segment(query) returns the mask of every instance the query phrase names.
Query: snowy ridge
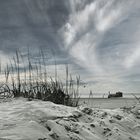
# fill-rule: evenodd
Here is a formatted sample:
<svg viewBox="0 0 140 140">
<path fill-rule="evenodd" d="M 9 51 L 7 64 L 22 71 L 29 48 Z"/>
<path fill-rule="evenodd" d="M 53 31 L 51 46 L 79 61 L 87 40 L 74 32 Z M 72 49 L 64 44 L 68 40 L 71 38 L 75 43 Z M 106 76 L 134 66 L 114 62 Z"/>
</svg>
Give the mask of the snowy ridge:
<svg viewBox="0 0 140 140">
<path fill-rule="evenodd" d="M 140 105 L 138 104 L 135 106 L 128 108 L 125 107 L 121 109 L 117 109 L 111 110 L 107 109 L 91 108 L 93 109 L 83 106 L 81 106 L 76 108 L 68 107 L 61 105 L 57 105 L 53 103 L 49 102 L 37 101 L 26 101 L 26 99 L 21 98 L 15 99 L 9 102 L 4 102 L 0 103 L 0 140 L 139 140 L 140 134 Z"/>
</svg>

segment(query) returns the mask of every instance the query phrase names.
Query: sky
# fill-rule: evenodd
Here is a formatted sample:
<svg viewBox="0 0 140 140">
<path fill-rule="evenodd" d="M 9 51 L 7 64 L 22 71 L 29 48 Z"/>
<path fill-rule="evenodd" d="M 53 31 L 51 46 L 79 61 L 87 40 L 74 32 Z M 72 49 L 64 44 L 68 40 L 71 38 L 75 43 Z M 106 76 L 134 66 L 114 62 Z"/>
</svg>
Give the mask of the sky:
<svg viewBox="0 0 140 140">
<path fill-rule="evenodd" d="M 5 65 L 14 54 L 18 48 L 26 57 L 27 53 L 27 48 L 29 48 L 32 55 L 32 59 L 35 60 L 40 57 L 37 50 L 42 49 L 46 57 L 46 62 L 49 67 L 51 73 L 54 66 L 54 57 L 57 64 L 58 72 L 60 77 L 64 78 L 65 64 L 69 64 L 69 72 L 73 75 L 80 75 L 82 85 L 81 90 L 84 94 L 89 92 L 91 90 L 97 93 L 106 93 L 109 91 L 113 92 L 120 91 L 132 93 L 140 93 L 140 38 L 139 40 L 140 32 L 140 0 L 65 0 L 0 0 L 0 57 L 3 65 Z"/>
</svg>

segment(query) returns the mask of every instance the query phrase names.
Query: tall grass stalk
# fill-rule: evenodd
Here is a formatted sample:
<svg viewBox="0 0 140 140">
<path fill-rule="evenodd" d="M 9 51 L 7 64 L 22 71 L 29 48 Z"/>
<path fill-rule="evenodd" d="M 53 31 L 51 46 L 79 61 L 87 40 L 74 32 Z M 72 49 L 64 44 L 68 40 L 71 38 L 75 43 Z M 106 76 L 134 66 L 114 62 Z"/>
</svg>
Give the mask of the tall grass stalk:
<svg viewBox="0 0 140 140">
<path fill-rule="evenodd" d="M 8 97 L 12 97 L 9 94 L 15 96 L 13 97 L 18 97 L 22 96 L 24 97 L 29 99 L 27 100 L 39 99 L 45 101 L 51 101 L 58 104 L 62 104 L 70 106 L 77 106 L 79 101 L 79 96 L 80 76 L 76 76 L 76 81 L 72 79 L 72 78 L 71 74 L 69 77 L 69 69 L 67 64 L 66 67 L 66 72 L 65 83 L 58 80 L 57 73 L 57 68 L 56 59 L 55 62 L 55 69 L 54 80 L 53 77 L 48 77 L 46 66 L 47 67 L 45 56 L 42 50 L 40 51 L 41 57 L 41 61 L 39 58 L 38 63 L 34 64 L 31 59 L 31 55 L 29 50 L 28 48 L 28 52 L 26 60 L 27 60 L 28 66 L 25 65 L 23 56 L 19 50 L 16 51 L 15 57 L 13 57 L 12 62 L 10 59 L 10 64 L 7 64 L 7 65 L 5 69 L 5 81 L 4 85 L 7 85 L 5 86 L 1 86 L 0 89 L 0 94 L 7 93 L 9 92 Z M 1 62 L 0 64 L 0 73 L 1 71 Z M 9 80 L 9 75 L 11 78 L 10 82 Z"/>
</svg>

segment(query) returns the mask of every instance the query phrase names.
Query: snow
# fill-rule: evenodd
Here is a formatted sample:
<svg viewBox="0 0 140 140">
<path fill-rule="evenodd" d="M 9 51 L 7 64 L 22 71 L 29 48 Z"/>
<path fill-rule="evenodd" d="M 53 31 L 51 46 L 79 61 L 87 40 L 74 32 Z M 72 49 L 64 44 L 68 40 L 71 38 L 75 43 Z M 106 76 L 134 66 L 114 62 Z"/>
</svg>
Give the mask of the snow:
<svg viewBox="0 0 140 140">
<path fill-rule="evenodd" d="M 114 110 L 108 109 L 94 108 L 90 108 L 86 106 L 80 106 L 76 108 L 72 107 L 69 107 L 61 105 L 57 105 L 51 102 L 46 102 L 37 100 L 29 101 L 23 98 L 17 99 L 12 99 L 6 102 L 0 102 L 0 140 L 139 140 L 140 134 L 140 104 L 135 104 L 137 105 L 127 108 L 128 107 L 113 109 Z"/>
</svg>

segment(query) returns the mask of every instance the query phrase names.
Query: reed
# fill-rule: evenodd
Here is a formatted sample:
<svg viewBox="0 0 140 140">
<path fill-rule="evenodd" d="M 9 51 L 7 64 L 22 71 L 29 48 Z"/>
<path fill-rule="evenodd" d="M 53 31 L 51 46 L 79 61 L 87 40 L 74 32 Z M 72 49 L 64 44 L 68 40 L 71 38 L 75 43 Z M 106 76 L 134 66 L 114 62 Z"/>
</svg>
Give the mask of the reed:
<svg viewBox="0 0 140 140">
<path fill-rule="evenodd" d="M 38 60 L 38 63 L 33 63 L 30 56 L 32 56 L 28 48 L 28 51 L 27 58 L 24 58 L 19 50 L 16 51 L 15 57 L 9 61 L 11 63 L 7 65 L 4 71 L 5 75 L 5 80 L 4 85 L 0 87 L 0 95 L 7 93 L 9 93 L 7 97 L 11 97 L 14 96 L 14 98 L 21 97 L 27 98 L 29 100 L 37 99 L 45 101 L 51 101 L 57 104 L 61 104 L 69 106 L 77 106 L 79 101 L 80 96 L 79 93 L 80 80 L 80 76 L 76 76 L 76 81 L 72 79 L 71 73 L 69 76 L 69 69 L 67 64 L 66 67 L 66 73 L 65 82 L 61 82 L 61 80 L 58 80 L 56 59 L 54 64 L 55 68 L 54 73 L 55 73 L 54 80 L 51 76 L 49 77 L 47 73 L 47 66 L 45 58 L 45 56 L 42 50 L 40 50 L 41 59 Z M 1 67 L 2 67 L 0 62 L 0 72 L 2 73 Z M 28 67 L 25 63 L 25 59 L 26 59 L 26 63 L 28 63 Z"/>
</svg>

